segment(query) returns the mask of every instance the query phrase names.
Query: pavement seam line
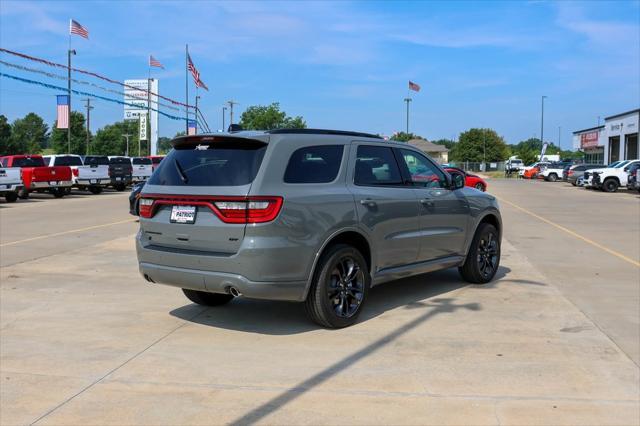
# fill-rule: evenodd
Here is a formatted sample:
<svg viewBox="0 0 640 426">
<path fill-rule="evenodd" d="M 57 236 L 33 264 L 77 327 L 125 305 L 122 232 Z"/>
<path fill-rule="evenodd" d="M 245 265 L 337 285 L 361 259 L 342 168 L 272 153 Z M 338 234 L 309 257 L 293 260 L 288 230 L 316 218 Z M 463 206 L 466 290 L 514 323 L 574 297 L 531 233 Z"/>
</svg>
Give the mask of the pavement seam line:
<svg viewBox="0 0 640 426">
<path fill-rule="evenodd" d="M 115 225 L 127 223 L 131 223 L 136 221 L 136 219 L 128 219 L 122 221 L 114 222 L 87 227 L 64 231 L 56 233 L 43 235 L 26 239 L 14 241 L 2 244 L 0 244 L 0 247 L 5 247 L 28 242 L 54 237 L 75 233 L 87 231 Z"/>
<path fill-rule="evenodd" d="M 634 260 L 618 252 L 600 244 L 573 231 L 544 217 L 537 214 L 514 203 L 501 197 L 496 197 L 499 201 L 507 204 L 521 211 L 546 223 L 566 233 L 608 253 L 621 259 L 639 268 L 640 268 L 640 262 Z"/>
<path fill-rule="evenodd" d="M 209 309 L 205 308 L 191 317 L 185 320 L 179 325 L 154 341 L 150 344 L 130 357 L 120 364 L 109 371 L 99 378 L 83 388 L 54 407 L 50 409 L 33 421 L 28 424 L 30 425 L 34 425 L 85 392 L 124 366 L 144 353 L 151 348 L 183 327 L 191 323 L 200 315 L 207 311 Z"/>
</svg>

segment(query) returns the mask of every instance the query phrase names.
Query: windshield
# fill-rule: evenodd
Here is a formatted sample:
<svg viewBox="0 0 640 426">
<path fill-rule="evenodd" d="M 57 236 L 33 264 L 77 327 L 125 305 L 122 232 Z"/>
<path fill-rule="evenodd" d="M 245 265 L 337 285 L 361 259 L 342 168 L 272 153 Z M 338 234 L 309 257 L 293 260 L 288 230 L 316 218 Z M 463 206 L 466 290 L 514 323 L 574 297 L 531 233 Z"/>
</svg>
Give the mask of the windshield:
<svg viewBox="0 0 640 426">
<path fill-rule="evenodd" d="M 619 168 L 623 167 L 629 163 L 628 159 L 627 161 L 623 161 L 617 164 L 614 168 Z"/>
<path fill-rule="evenodd" d="M 93 166 L 104 165 L 109 165 L 109 161 L 107 157 L 105 156 L 86 156 L 84 160 L 84 164 L 87 165 Z"/>
<path fill-rule="evenodd" d="M 44 161 L 42 157 L 24 157 L 22 158 L 18 158 L 14 159 L 13 163 L 13 167 L 44 167 L 45 165 Z"/>
<path fill-rule="evenodd" d="M 148 183 L 153 185 L 204 186 L 241 186 L 253 182 L 261 164 L 267 145 L 260 142 L 242 141 L 222 142 L 209 145 L 175 147 L 158 166 Z"/>
<path fill-rule="evenodd" d="M 148 158 L 140 157 L 142 158 L 133 158 L 132 160 L 132 164 L 135 165 L 150 165 L 152 164 L 152 160 Z"/>
<path fill-rule="evenodd" d="M 81 160 L 80 157 L 74 156 L 60 156 L 54 158 L 54 166 L 81 166 L 83 165 Z"/>
</svg>

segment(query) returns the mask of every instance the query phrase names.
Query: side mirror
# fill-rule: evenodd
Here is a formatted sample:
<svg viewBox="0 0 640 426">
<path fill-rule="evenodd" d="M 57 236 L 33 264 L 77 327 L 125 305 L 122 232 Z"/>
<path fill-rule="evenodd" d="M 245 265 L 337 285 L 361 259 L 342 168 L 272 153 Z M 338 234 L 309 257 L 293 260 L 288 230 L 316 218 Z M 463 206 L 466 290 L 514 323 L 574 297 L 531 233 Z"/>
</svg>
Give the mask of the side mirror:
<svg viewBox="0 0 640 426">
<path fill-rule="evenodd" d="M 465 179 L 464 175 L 458 172 L 452 172 L 450 173 L 451 177 L 451 182 L 452 190 L 462 189 L 465 185 Z"/>
</svg>

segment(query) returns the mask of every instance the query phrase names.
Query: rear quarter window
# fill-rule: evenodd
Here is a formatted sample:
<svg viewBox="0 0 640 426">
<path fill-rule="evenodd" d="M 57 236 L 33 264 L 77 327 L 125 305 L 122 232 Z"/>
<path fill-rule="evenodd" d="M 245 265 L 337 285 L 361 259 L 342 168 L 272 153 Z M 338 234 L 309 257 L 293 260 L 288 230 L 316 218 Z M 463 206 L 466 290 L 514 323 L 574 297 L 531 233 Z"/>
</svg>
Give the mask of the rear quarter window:
<svg viewBox="0 0 640 426">
<path fill-rule="evenodd" d="M 301 148 L 293 152 L 289 160 L 284 176 L 284 182 L 293 184 L 314 183 L 328 183 L 335 180 L 339 172 L 342 161 L 344 147 L 341 145 L 325 145 L 323 146 L 312 146 Z"/>
</svg>

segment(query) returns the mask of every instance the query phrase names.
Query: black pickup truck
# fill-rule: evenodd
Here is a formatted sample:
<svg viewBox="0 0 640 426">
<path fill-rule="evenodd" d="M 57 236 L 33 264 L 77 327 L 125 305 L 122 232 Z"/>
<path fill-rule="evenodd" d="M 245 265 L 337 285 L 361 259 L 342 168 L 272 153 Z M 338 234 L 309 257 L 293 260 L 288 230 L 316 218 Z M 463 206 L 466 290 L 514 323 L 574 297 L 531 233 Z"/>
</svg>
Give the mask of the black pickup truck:
<svg viewBox="0 0 640 426">
<path fill-rule="evenodd" d="M 84 157 L 84 165 L 108 165 L 109 167 L 110 186 L 111 186 L 118 191 L 124 191 L 128 185 L 130 185 L 132 181 L 132 165 L 130 160 L 128 157 L 120 156 L 112 156 L 91 155 Z"/>
</svg>

